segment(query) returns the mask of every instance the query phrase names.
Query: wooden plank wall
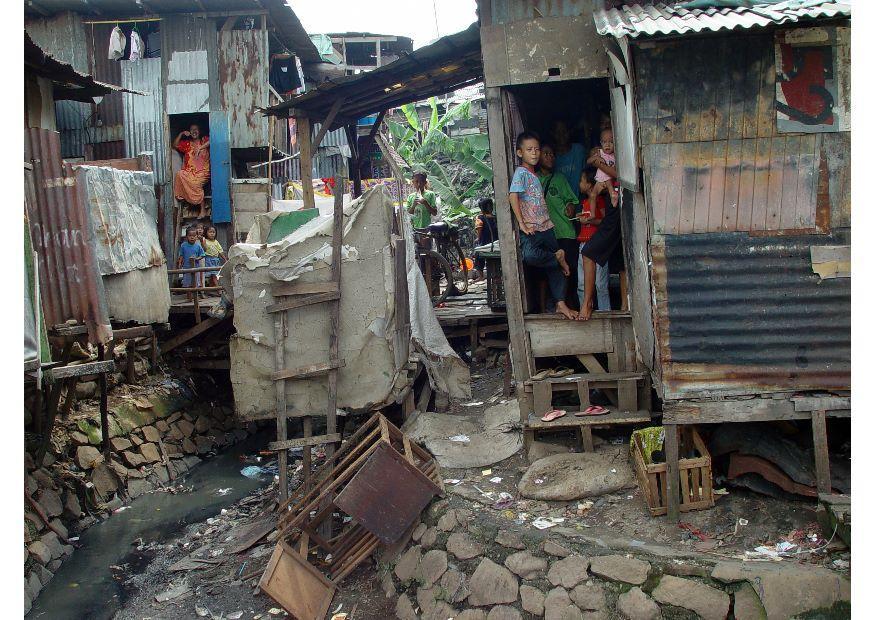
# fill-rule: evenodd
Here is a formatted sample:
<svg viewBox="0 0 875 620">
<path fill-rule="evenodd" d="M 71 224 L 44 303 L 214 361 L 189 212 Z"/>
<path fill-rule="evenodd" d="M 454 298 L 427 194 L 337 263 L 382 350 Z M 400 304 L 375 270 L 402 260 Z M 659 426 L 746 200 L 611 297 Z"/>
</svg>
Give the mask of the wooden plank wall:
<svg viewBox="0 0 875 620">
<path fill-rule="evenodd" d="M 652 230 L 654 234 L 679 234 L 738 231 L 787 231 L 826 232 L 830 223 L 829 211 L 831 200 L 818 200 L 819 184 L 828 178 L 830 196 L 843 196 L 848 175 L 842 171 L 851 164 L 849 154 L 842 161 L 833 156 L 827 172 L 821 162 L 822 134 L 779 134 L 776 124 L 775 101 L 775 58 L 773 33 L 737 35 L 640 44 L 635 49 L 638 92 L 639 136 L 645 174 L 645 191 L 652 210 Z"/>
</svg>

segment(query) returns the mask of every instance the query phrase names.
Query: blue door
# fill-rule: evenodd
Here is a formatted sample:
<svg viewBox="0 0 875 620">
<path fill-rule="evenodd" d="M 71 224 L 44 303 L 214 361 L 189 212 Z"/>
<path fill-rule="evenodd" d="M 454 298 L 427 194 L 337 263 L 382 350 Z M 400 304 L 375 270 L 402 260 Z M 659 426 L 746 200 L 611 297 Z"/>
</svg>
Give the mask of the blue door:
<svg viewBox="0 0 875 620">
<path fill-rule="evenodd" d="M 212 203 L 212 223 L 231 223 L 230 183 L 231 169 L 230 139 L 229 124 L 227 113 L 223 111 L 209 112 L 210 148 L 210 164 Z"/>
</svg>

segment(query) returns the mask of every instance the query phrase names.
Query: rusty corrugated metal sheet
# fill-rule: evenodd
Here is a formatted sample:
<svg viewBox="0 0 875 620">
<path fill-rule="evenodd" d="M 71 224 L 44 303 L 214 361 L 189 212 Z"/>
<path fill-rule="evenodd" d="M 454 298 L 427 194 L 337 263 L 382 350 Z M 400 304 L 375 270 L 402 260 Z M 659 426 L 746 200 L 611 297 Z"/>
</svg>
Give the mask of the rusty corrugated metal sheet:
<svg viewBox="0 0 875 620">
<path fill-rule="evenodd" d="M 739 233 L 709 233 L 705 234 L 655 236 L 652 241 L 652 274 L 656 300 L 657 354 L 659 358 L 665 399 L 692 398 L 823 389 L 850 390 L 851 340 L 850 277 L 822 280 L 812 270 L 810 252 L 812 246 L 850 244 L 849 234 L 760 237 Z"/>
<path fill-rule="evenodd" d="M 53 131 L 31 128 L 25 130 L 25 160 L 33 165 L 33 184 L 26 188 L 26 204 L 31 225 L 34 248 L 38 252 L 41 289 L 40 296 L 47 325 L 51 326 L 72 319 L 85 323 L 89 331 L 89 340 L 94 343 L 104 343 L 112 337 L 102 280 L 98 267 L 83 197 L 73 177 L 65 176 L 61 155 L 59 134 Z"/>
<path fill-rule="evenodd" d="M 92 24 L 86 31 L 86 37 L 89 47 L 89 54 L 91 62 L 91 72 L 96 80 L 110 84 L 121 84 L 121 73 L 119 61 L 108 60 L 108 49 L 110 37 L 114 24 Z M 122 92 L 113 92 L 106 95 L 97 106 L 97 116 L 102 122 L 104 127 L 111 127 L 118 126 L 120 131 L 123 120 Z M 102 137 L 99 141 L 106 141 Z"/>
<path fill-rule="evenodd" d="M 265 108 L 269 103 L 268 76 L 268 39 L 266 30 L 231 30 L 220 32 L 218 36 L 218 71 L 221 108 L 228 112 L 230 127 L 230 147 L 235 148 L 265 147 L 268 142 L 268 118 L 257 112 L 257 108 Z"/>
<path fill-rule="evenodd" d="M 492 24 L 503 24 L 516 21 L 529 20 L 544 17 L 572 17 L 581 15 L 590 9 L 592 0 L 491 0 Z"/>
<path fill-rule="evenodd" d="M 785 0 L 784 2 L 755 4 L 749 7 L 693 9 L 689 10 L 682 7 L 684 2 L 650 4 L 632 3 L 609 9 L 597 8 L 594 12 L 594 20 L 599 34 L 617 37 L 627 36 L 632 37 L 660 35 L 679 35 L 726 30 L 761 28 L 774 25 L 793 23 L 820 18 L 832 18 L 851 17 L 851 3 L 828 0 Z"/>
</svg>

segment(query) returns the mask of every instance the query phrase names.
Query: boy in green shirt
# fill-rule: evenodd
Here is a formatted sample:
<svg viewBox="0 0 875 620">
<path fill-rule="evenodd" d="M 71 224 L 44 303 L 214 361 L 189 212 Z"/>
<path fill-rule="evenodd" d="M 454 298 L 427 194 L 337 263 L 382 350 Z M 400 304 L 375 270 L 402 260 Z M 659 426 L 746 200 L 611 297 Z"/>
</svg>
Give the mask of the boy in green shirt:
<svg viewBox="0 0 875 620">
<path fill-rule="evenodd" d="M 538 176 L 541 183 L 550 218 L 554 226 L 554 233 L 560 249 L 564 250 L 567 257 L 571 260 L 578 255 L 577 232 L 574 225 L 575 210 L 578 203 L 577 193 L 570 187 L 566 178 L 559 172 L 555 172 L 555 152 L 552 146 L 544 143 L 541 148 Z M 577 296 L 577 271 L 573 268 L 567 280 L 565 300 L 572 309 L 578 309 L 579 303 Z"/>
<path fill-rule="evenodd" d="M 419 229 L 428 227 L 431 223 L 432 216 L 438 214 L 437 207 L 436 196 L 434 192 L 426 189 L 427 183 L 427 176 L 425 172 L 419 171 L 413 174 L 412 182 L 415 192 L 407 197 L 405 208 L 412 216 L 412 224 L 414 228 Z"/>
</svg>

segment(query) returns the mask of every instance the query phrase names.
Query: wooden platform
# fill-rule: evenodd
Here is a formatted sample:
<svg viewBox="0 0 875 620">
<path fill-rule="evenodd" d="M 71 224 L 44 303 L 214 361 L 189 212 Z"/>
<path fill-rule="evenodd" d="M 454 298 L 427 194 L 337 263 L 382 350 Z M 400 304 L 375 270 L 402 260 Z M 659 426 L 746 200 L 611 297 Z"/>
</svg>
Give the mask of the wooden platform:
<svg viewBox="0 0 875 620">
<path fill-rule="evenodd" d="M 173 293 L 171 296 L 171 301 L 170 314 L 194 314 L 194 300 L 189 301 L 184 293 Z M 219 305 L 221 298 L 220 296 L 208 296 L 199 300 L 199 306 L 202 314 L 206 314 L 215 307 Z"/>
<path fill-rule="evenodd" d="M 650 412 L 645 410 L 631 411 L 621 411 L 612 406 L 608 406 L 609 413 L 604 415 L 596 416 L 575 417 L 572 411 L 568 411 L 564 417 L 548 422 L 544 422 L 533 414 L 531 414 L 526 424 L 527 430 L 537 431 L 558 430 L 586 426 L 593 426 L 648 423 L 651 421 Z"/>
</svg>

